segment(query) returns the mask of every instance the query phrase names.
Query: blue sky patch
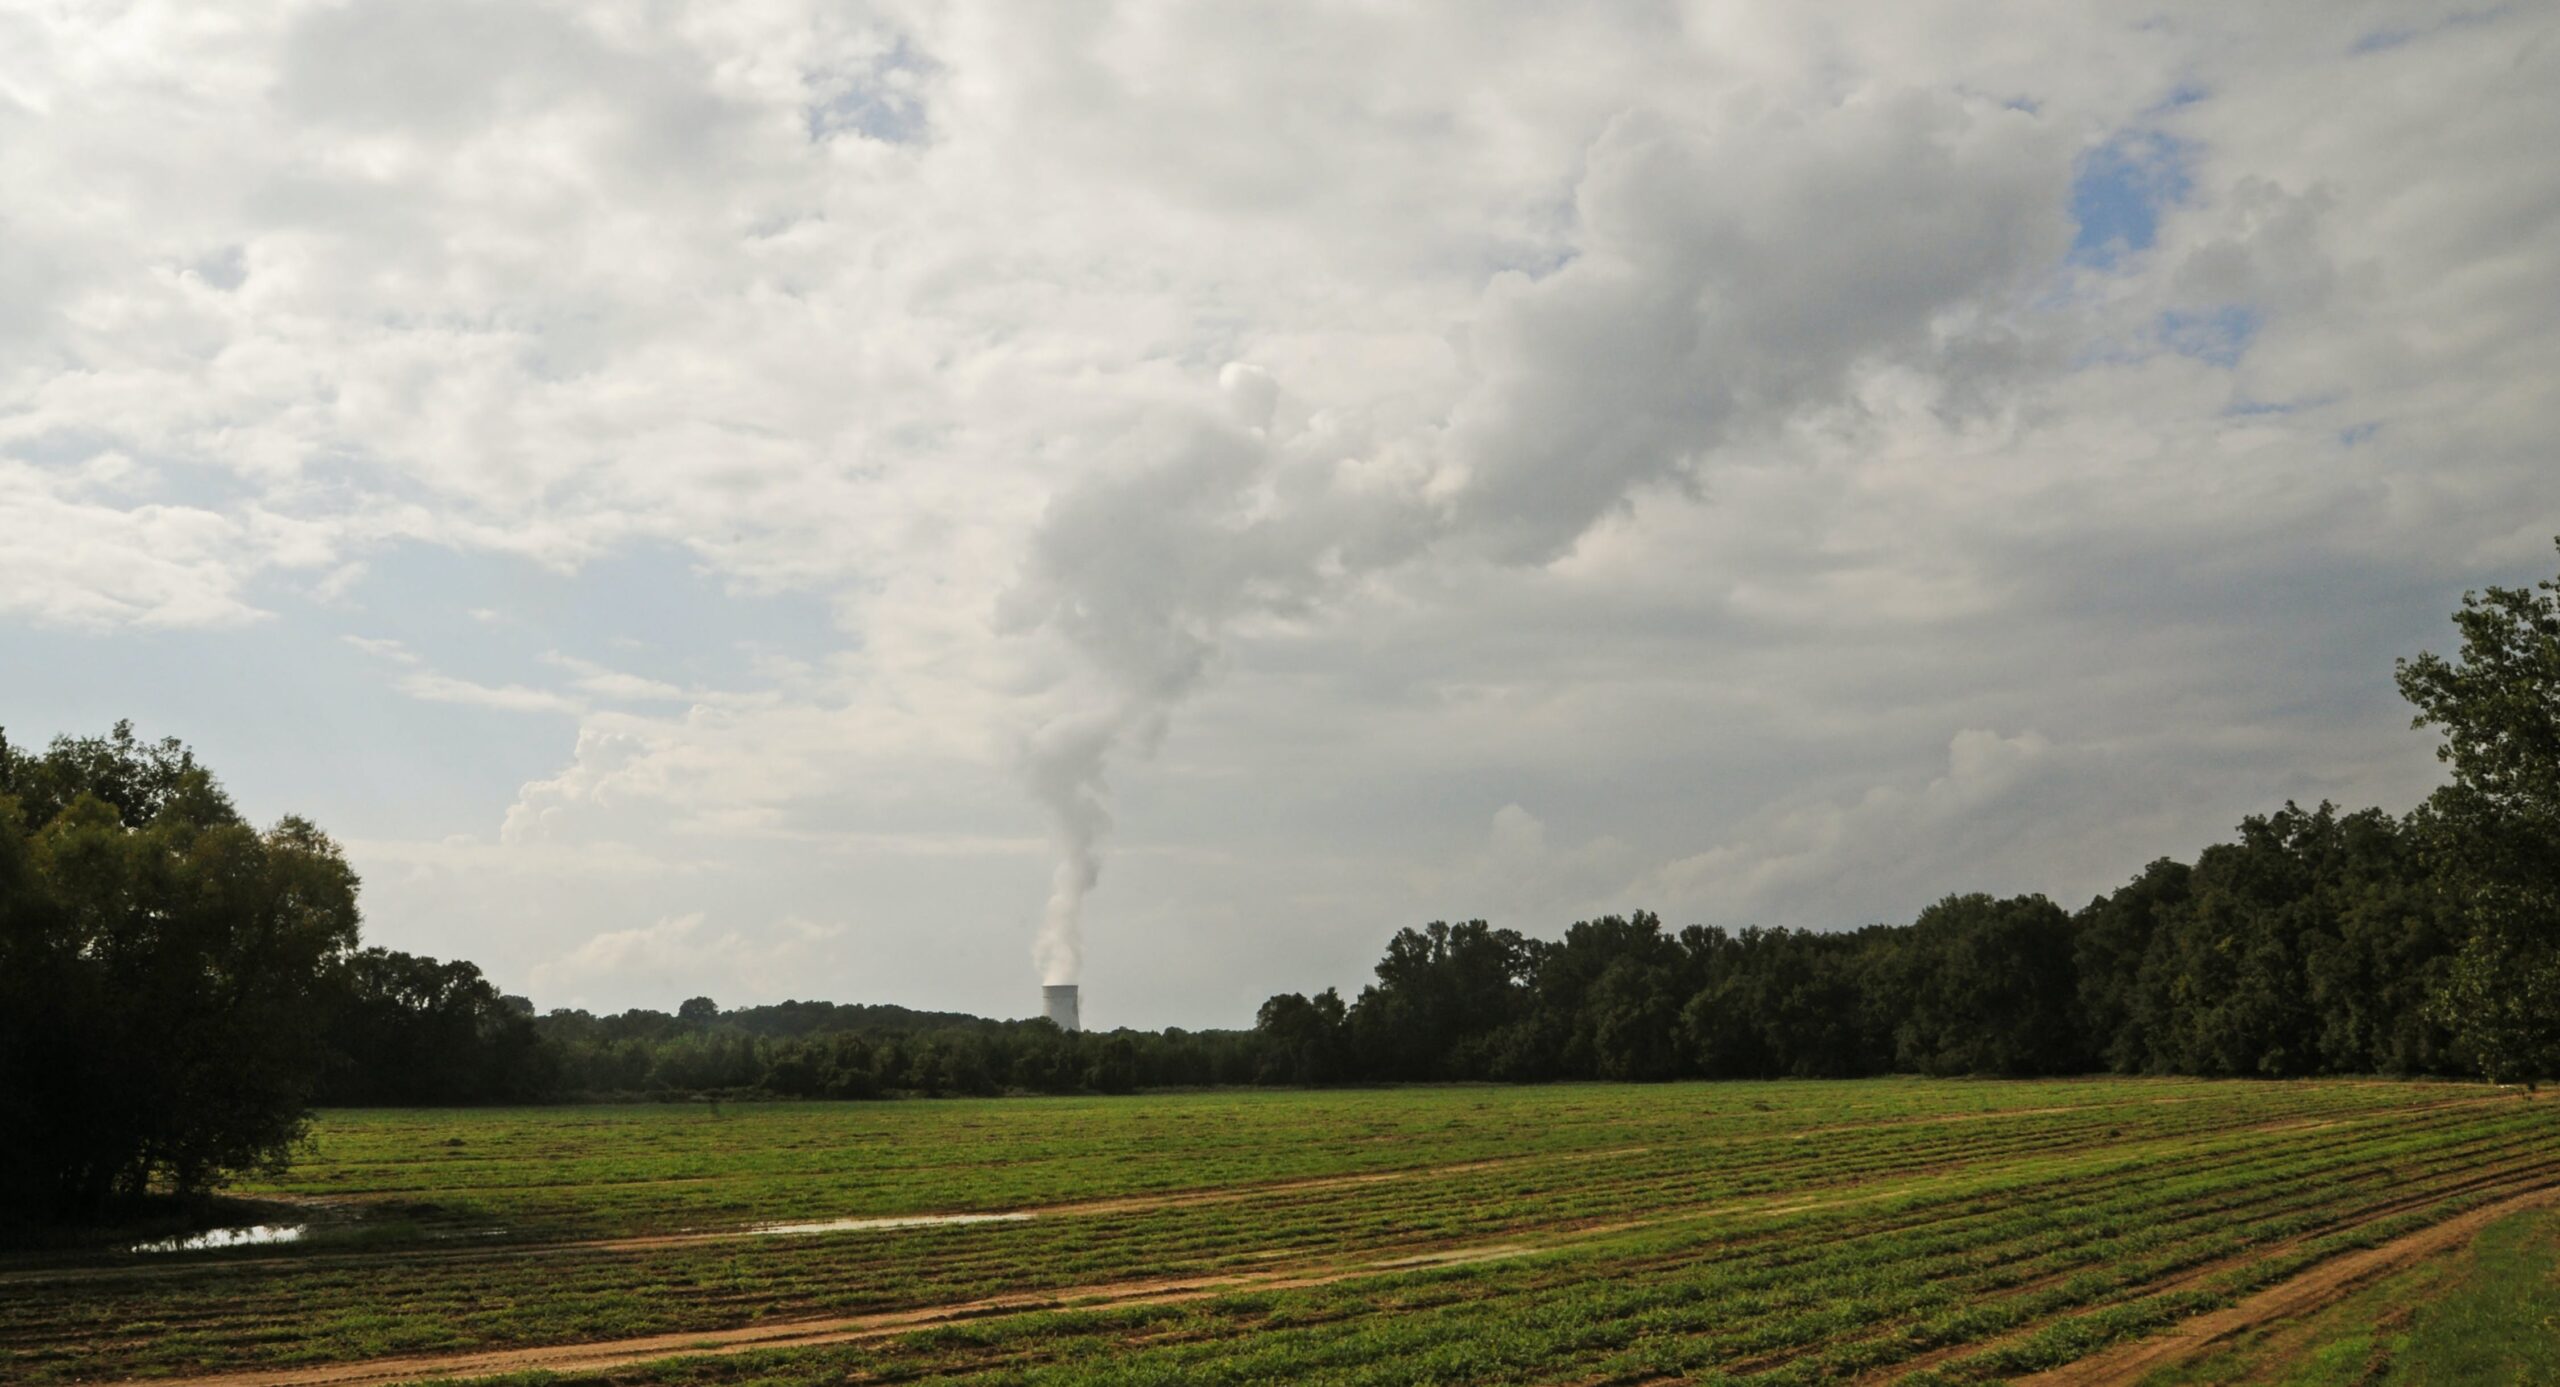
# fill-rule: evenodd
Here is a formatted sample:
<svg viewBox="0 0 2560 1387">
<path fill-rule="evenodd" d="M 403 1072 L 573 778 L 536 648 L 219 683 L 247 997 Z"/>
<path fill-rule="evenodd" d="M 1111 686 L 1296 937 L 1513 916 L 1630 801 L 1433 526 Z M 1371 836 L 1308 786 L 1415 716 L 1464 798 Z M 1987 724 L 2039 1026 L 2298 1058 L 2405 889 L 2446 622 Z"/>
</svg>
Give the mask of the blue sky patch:
<svg viewBox="0 0 2560 1387">
<path fill-rule="evenodd" d="M 352 594 L 360 609 L 343 622 L 344 634 L 399 641 L 440 673 L 485 684 L 561 688 L 570 678 L 550 657 L 554 653 L 685 688 L 738 688 L 763 684 L 755 669 L 758 656 L 777 655 L 812 661 L 850 646 L 823 599 L 804 594 L 758 595 L 732 591 L 678 545 L 655 541 L 617 550 L 564 575 L 518 557 L 413 544 L 368 557 L 368 575 Z"/>
<path fill-rule="evenodd" d="M 2190 80 L 2180 82 L 2154 110 L 2159 111 L 2171 110 L 2203 101 L 2210 93 L 2207 87 Z"/>
<path fill-rule="evenodd" d="M 903 36 L 870 69 L 824 99 L 811 104 L 806 111 L 809 137 L 814 143 L 847 134 L 898 144 L 923 143 L 928 133 L 927 111 L 912 84 L 893 81 L 895 74 L 929 74 L 938 66 L 927 56 L 911 48 Z"/>
<path fill-rule="evenodd" d="M 2500 5 L 2467 12 L 2459 12 L 2432 23 L 2388 26 L 2370 31 L 2358 37 L 2349 47 L 2349 53 L 2360 56 L 2392 50 L 2450 29 L 2489 22 L 2501 17 L 2511 6 Z"/>
<path fill-rule="evenodd" d="M 2083 155 L 2075 171 L 2070 207 L 2078 227 L 2068 258 L 2070 264 L 2108 269 L 2125 256 L 2146 250 L 2155 242 L 2161 210 L 2184 200 L 2191 189 L 2191 145 L 2159 131 L 2127 130 Z"/>
<path fill-rule="evenodd" d="M 2172 311 L 2162 314 L 2159 323 L 2162 339 L 2176 352 L 2223 367 L 2233 367 L 2245 353 L 2262 326 L 2263 314 L 2255 307 L 2234 304 L 2195 312 Z"/>
<path fill-rule="evenodd" d="M 84 631 L 0 624 L 0 668 L 45 670 L 48 677 L 13 688 L 5 726 L 12 742 L 37 745 L 57 734 L 93 735 L 125 716 L 145 738 L 175 735 L 192 744 L 230 789 L 243 812 L 262 825 L 287 812 L 303 814 L 335 832 L 433 839 L 457 831 L 495 832 L 498 814 L 525 780 L 553 773 L 570 758 L 577 731 L 564 719 L 418 699 L 397 691 L 383 663 L 316 624 L 272 620 L 224 629 Z"/>
</svg>

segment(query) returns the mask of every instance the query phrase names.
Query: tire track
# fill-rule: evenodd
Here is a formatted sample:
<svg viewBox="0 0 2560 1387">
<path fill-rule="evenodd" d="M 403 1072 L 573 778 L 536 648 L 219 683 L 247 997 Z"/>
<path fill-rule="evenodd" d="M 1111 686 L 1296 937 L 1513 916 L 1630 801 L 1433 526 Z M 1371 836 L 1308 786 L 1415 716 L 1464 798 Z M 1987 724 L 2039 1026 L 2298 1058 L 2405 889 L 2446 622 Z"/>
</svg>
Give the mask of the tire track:
<svg viewBox="0 0 2560 1387">
<path fill-rule="evenodd" d="M 2513 1214 L 2560 1203 L 2560 1186 L 2544 1186 L 2474 1209 L 2380 1245 L 2341 1254 L 2230 1306 L 2189 1318 L 2156 1335 L 2126 1343 L 2074 1362 L 2018 1380 L 2022 1387 L 2125 1387 L 2160 1369 L 2183 1363 L 2226 1341 L 2264 1326 L 2313 1313 L 2342 1299 L 2375 1280 L 2467 1245 L 2483 1228 Z"/>
<path fill-rule="evenodd" d="M 1065 1310 L 1175 1305 L 1241 1292 L 1309 1289 L 1356 1279 L 1481 1264 L 1560 1248 L 1512 1242 L 1443 1249 L 1330 1268 L 1109 1283 L 1046 1293 L 991 1297 L 949 1305 L 857 1316 L 817 1318 L 715 1331 L 675 1332 L 610 1341 L 536 1346 L 445 1355 L 426 1355 L 193 1377 L 132 1379 L 115 1387 L 379 1387 L 421 1380 L 477 1378 L 532 1371 L 567 1373 L 603 1371 L 674 1358 L 719 1357 L 764 1350 L 839 1345 L 895 1336 L 948 1323 Z"/>
<path fill-rule="evenodd" d="M 2195 1290 L 2231 1271 L 2297 1251 L 2308 1243 L 2451 1202 L 2484 1189 L 2524 1187 L 2507 1201 L 2560 1198 L 2560 1186 L 2551 1167 L 2515 1164 L 2472 1179 L 2455 1181 L 2415 1196 L 2387 1201 L 2363 1210 L 2346 1219 L 2130 1287 L 2122 1297 L 2106 1304 L 2126 1304 L 2147 1298 Z M 2105 1306 L 2081 1305 L 2018 1327 L 1990 1339 L 1944 1345 L 1859 1377 L 1860 1387 L 1898 1380 L 1905 1376 L 2022 1342 L 2058 1322 Z M 2413 1238 L 2458 1223 L 2478 1212 L 2474 1209 L 2408 1236 Z M 2301 1275 L 2307 1276 L 2357 1254 L 2343 1253 L 2323 1261 Z M 2086 1269 L 2074 1269 L 2042 1280 L 2057 1284 Z M 2017 1288 L 2012 1294 L 2032 1292 L 2033 1284 Z"/>
</svg>

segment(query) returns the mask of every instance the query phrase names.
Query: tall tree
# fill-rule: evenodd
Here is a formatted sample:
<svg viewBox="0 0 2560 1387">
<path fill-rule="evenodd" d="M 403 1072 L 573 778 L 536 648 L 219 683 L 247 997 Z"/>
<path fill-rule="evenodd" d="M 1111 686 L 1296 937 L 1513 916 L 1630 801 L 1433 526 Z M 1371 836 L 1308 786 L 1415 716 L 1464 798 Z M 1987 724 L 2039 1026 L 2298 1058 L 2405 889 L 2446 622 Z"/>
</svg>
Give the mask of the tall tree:
<svg viewBox="0 0 2560 1387">
<path fill-rule="evenodd" d="M 1977 894 L 1943 899 L 1922 912 L 1903 944 L 1908 1006 L 1895 1033 L 1899 1062 L 1922 1073 L 2018 1075 L 2075 1071 L 2086 1066 L 2076 1026 L 2071 924 L 2067 914 L 2040 895 L 2002 900 Z"/>
<path fill-rule="evenodd" d="M 2184 908 L 2190 897 L 2191 866 L 2168 859 L 2157 859 L 2123 888 L 2093 901 L 2079 913 L 2074 948 L 2079 1004 L 2093 1058 L 2115 1073 L 2139 1073 L 2151 1064 L 2155 1017 L 2145 1005 L 2141 982 L 2142 965 L 2169 914 Z"/>
<path fill-rule="evenodd" d="M 2466 596 L 2453 618 L 2462 646 L 2454 661 L 2427 652 L 2397 665 L 2399 690 L 2418 710 L 2413 725 L 2442 731 L 2438 754 L 2454 774 L 2414 819 L 2472 927 L 2439 1000 L 2439 1013 L 2456 1031 L 2484 1073 L 2497 1080 L 2534 1080 L 2560 1075 L 2560 930 L 2560 577 L 2528 589 L 2492 587 Z"/>
<path fill-rule="evenodd" d="M 318 1098 L 325 1105 L 414 1105 L 536 1100 L 556 1086 L 556 1057 L 542 1046 L 533 1020 L 519 999 L 505 997 L 468 961 L 445 962 L 376 947 L 351 955 L 334 978 L 326 1071 Z"/>
<path fill-rule="evenodd" d="M 0 743 L 0 1131 L 0 1206 L 52 1216 L 90 1215 L 113 1198 L 158 1189 L 201 1192 L 235 1171 L 280 1161 L 298 1137 L 319 1067 L 328 975 L 357 940 L 356 878 L 329 839 L 306 821 L 289 817 L 262 833 L 245 824 L 211 777 L 176 741 L 144 744 L 121 722 L 107 738 L 57 739 L 43 756 L 26 757 Z"/>
<path fill-rule="evenodd" d="M 1256 1076 L 1257 1082 L 1300 1085 L 1329 1084 L 1342 1076 L 1342 1054 L 1346 1009 L 1336 990 L 1329 988 L 1312 998 L 1296 993 L 1277 994 L 1266 1001 L 1258 1012 L 1256 1030 L 1265 1040 Z"/>
<path fill-rule="evenodd" d="M 1529 985 L 1545 946 L 1508 929 L 1495 929 L 1475 919 L 1455 925 L 1436 921 L 1419 930 L 1405 928 L 1392 937 L 1376 969 L 1377 983 L 1364 989 L 1347 1017 L 1352 1041 L 1379 1077 L 1417 1080 L 1485 1077 L 1492 1037 L 1525 1018 L 1532 1000 Z"/>
<path fill-rule="evenodd" d="M 1653 913 L 1638 910 L 1632 917 L 1608 916 L 1572 924 L 1560 940 L 1540 952 L 1532 985 L 1540 1040 L 1548 1049 L 1547 1062 L 1561 1077 L 1656 1081 L 1674 1076 L 1681 1064 L 1676 1034 L 1680 1009 L 1694 989 L 1683 972 L 1690 958 Z"/>
</svg>

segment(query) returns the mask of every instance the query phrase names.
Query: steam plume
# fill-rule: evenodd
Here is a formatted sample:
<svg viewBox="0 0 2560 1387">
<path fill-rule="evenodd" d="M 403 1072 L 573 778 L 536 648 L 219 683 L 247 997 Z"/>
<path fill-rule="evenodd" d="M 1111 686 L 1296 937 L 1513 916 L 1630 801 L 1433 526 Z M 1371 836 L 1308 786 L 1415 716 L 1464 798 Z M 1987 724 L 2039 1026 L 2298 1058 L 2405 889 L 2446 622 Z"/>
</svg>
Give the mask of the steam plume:
<svg viewBox="0 0 2560 1387">
<path fill-rule="evenodd" d="M 1806 123 L 1699 131 L 1639 113 L 1618 119 L 1590 148 L 1577 198 L 1577 253 L 1544 277 L 1496 276 L 1465 333 L 1474 379 L 1434 429 L 1376 439 L 1343 422 L 1284 428 L 1281 387 L 1260 368 L 1232 363 L 1219 374 L 1219 400 L 1136 408 L 1114 449 L 1053 499 L 1001 614 L 1005 627 L 1061 637 L 1096 685 L 1086 711 L 1062 715 L 1024 739 L 1023 774 L 1049 819 L 1059 858 L 1036 952 L 1047 982 L 1077 980 L 1083 905 L 1100 880 L 1109 766 L 1127 749 L 1150 750 L 1178 705 L 1209 675 L 1229 628 L 1246 614 L 1311 614 L 1352 583 L 1431 553 L 1458 563 L 1545 565 L 1646 485 L 1687 482 L 1710 450 L 1855 400 L 1861 373 L 1890 369 L 1979 396 L 1970 364 L 2016 357 L 1999 325 L 2008 301 L 2055 264 L 2066 241 L 2070 143 L 2031 114 L 1948 96 L 1902 95 L 1849 101 Z M 1894 191 L 1884 215 L 1843 220 L 1839 207 L 1875 205 L 1877 187 Z"/>
<path fill-rule="evenodd" d="M 1043 728 L 1031 740 L 1023 759 L 1032 791 L 1048 815 L 1056 859 L 1050 893 L 1035 946 L 1035 957 L 1046 985 L 1076 982 L 1082 965 L 1082 912 L 1085 898 L 1098 882 L 1101 864 L 1101 843 L 1112 822 L 1103 801 L 1106 760 L 1118 734 L 1117 715 L 1066 719 Z"/>
</svg>

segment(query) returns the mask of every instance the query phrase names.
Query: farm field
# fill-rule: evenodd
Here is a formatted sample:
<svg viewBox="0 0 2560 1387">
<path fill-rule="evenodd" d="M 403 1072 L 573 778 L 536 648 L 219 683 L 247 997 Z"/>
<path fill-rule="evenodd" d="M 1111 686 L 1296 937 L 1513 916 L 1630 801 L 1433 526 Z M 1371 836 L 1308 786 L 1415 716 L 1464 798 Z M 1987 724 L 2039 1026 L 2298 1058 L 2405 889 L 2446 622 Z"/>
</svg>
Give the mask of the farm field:
<svg viewBox="0 0 2560 1387">
<path fill-rule="evenodd" d="M 2462 1387 L 2524 1387 L 2560 1381 L 2560 1210 L 2541 1207 L 2491 1220 L 2462 1248 L 2403 1267 L 2310 1314 L 2251 1328 L 2151 1378 L 2157 1387 L 2216 1387 L 2244 1383 L 2296 1387 L 2345 1387 L 2369 1383 L 2458 1384 Z"/>
<path fill-rule="evenodd" d="M 547 1372 L 574 1381 L 674 1383 L 897 1381 L 1192 1383 L 2262 1381 L 2365 1351 L 2337 1346 L 2359 1295 L 2425 1283 L 2447 1309 L 2408 1328 L 2409 1355 L 2496 1345 L 2503 1305 L 2529 1306 L 2560 1183 L 2560 1104 L 2463 1084 L 2094 1080 L 2047 1083 L 1887 1081 L 1181 1094 L 1118 1099 L 331 1112 L 290 1175 L 244 1193 L 300 1241 L 206 1252 L 52 1254 L 0 1262 L 0 1380 L 38 1384 L 152 1379 L 307 1387 Z"/>
</svg>

